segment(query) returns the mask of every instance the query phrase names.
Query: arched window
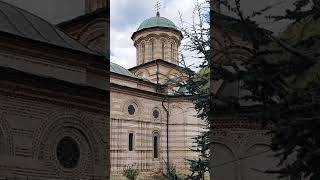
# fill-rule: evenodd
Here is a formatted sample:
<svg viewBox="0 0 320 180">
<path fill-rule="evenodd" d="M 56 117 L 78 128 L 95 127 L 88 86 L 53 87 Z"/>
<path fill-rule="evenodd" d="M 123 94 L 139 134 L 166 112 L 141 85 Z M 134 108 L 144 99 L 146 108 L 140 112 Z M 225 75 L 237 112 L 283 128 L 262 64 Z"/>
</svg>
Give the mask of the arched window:
<svg viewBox="0 0 320 180">
<path fill-rule="evenodd" d="M 160 140 L 160 136 L 158 132 L 154 132 L 153 135 L 153 158 L 155 158 L 155 159 L 159 157 L 159 150 Z"/>
<path fill-rule="evenodd" d="M 146 62 L 145 61 L 145 44 L 143 42 L 142 47 L 142 63 Z"/>
<path fill-rule="evenodd" d="M 151 56 L 152 56 L 151 60 L 154 60 L 154 41 L 152 39 L 151 44 Z"/>
<path fill-rule="evenodd" d="M 129 151 L 133 151 L 134 145 L 134 136 L 133 132 L 129 132 L 128 137 L 128 149 Z"/>
<path fill-rule="evenodd" d="M 174 59 L 173 54 L 174 56 L 173 47 L 173 43 L 171 43 L 171 59 L 172 63 L 174 60 L 173 57 Z"/>
<path fill-rule="evenodd" d="M 140 56 L 139 58 L 141 51 L 140 53 L 141 49 L 141 46 L 137 46 L 136 59 L 137 57 L 137 66 L 140 62 L 139 63 L 140 58 Z"/>
<path fill-rule="evenodd" d="M 165 52 L 163 51 L 165 51 L 164 47 L 165 45 L 163 41 L 162 44 L 162 60 L 165 60 Z"/>
</svg>

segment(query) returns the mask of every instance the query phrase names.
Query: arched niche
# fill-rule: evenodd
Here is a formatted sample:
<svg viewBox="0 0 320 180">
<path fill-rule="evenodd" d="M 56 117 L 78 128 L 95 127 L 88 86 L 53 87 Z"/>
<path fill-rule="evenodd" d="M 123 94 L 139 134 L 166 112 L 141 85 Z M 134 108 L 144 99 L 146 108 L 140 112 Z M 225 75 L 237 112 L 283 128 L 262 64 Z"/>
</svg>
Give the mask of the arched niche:
<svg viewBox="0 0 320 180">
<path fill-rule="evenodd" d="M 107 22 L 105 19 L 100 18 L 100 19 L 95 20 L 85 25 L 85 26 L 78 35 L 77 38 L 80 42 L 92 49 L 95 50 L 103 52 L 106 52 L 108 43 L 107 42 L 107 36 L 106 32 Z"/>
<path fill-rule="evenodd" d="M 50 162 L 55 170 L 55 172 L 61 176 L 72 178 L 78 178 L 88 173 L 90 174 L 99 172 L 94 167 L 99 164 L 106 164 L 106 161 L 109 157 L 104 149 L 106 148 L 105 143 L 106 139 L 94 125 L 94 122 L 79 111 L 67 108 L 58 108 L 47 114 L 47 118 L 42 121 L 37 130 L 34 131 L 32 145 L 32 158 L 42 160 L 46 162 Z M 77 145 L 80 154 L 75 167 L 70 169 L 65 167 L 62 162 L 64 155 L 60 153 L 65 151 L 63 149 L 59 151 L 59 143 L 66 138 L 70 138 Z M 71 154 L 75 153 L 73 148 Z"/>
</svg>

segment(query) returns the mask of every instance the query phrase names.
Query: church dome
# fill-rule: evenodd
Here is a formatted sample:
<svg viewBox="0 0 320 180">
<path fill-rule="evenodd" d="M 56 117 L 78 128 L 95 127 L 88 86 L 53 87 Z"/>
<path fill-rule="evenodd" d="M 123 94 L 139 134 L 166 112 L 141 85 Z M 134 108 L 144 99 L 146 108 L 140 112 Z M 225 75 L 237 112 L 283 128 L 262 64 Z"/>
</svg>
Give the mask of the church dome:
<svg viewBox="0 0 320 180">
<path fill-rule="evenodd" d="M 155 27 L 160 27 L 171 28 L 177 30 L 178 30 L 174 23 L 168 19 L 163 17 L 157 16 L 156 17 L 152 17 L 143 21 L 140 25 L 138 29 L 136 30 L 139 31 L 143 29 Z"/>
<path fill-rule="evenodd" d="M 37 16 L 22 9 L 12 5 L 4 2 L 0 0 L 0 33 L 5 33 L 41 42 L 61 47 L 75 50 L 87 53 L 98 55 L 103 55 L 99 53 L 91 50 L 77 41 L 72 38 L 68 35 L 60 30 L 56 27 L 45 20 Z"/>
</svg>

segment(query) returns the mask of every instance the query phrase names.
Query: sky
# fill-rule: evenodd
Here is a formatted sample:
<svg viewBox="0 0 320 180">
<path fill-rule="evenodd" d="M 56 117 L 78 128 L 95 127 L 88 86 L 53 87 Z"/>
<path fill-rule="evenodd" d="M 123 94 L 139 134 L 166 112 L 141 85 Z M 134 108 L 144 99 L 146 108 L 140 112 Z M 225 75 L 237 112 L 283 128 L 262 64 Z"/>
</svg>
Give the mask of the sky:
<svg viewBox="0 0 320 180">
<path fill-rule="evenodd" d="M 111 17 L 110 32 L 111 61 L 120 65 L 126 68 L 132 67 L 136 65 L 136 52 L 135 48 L 131 39 L 131 35 L 136 31 L 141 23 L 146 19 L 152 17 L 156 15 L 156 0 L 111 0 L 110 5 L 111 9 L 110 13 Z M 174 22 L 177 27 L 181 27 L 179 11 L 182 15 L 183 21 L 192 22 L 192 17 L 193 11 L 195 4 L 196 0 L 161 0 L 160 16 L 167 18 Z M 181 44 L 180 49 L 187 57 L 186 63 L 189 65 L 199 61 L 201 61 L 192 57 L 192 53 L 183 51 Z"/>
<path fill-rule="evenodd" d="M 156 15 L 156 10 L 155 5 L 157 1 L 155 0 L 110 0 L 110 5 L 111 9 L 110 13 L 111 17 L 110 31 L 111 40 L 110 38 L 111 50 L 111 61 L 116 63 L 126 68 L 132 67 L 136 65 L 136 54 L 131 37 L 132 33 L 136 30 L 142 21 Z M 54 24 L 71 19 L 80 15 L 84 14 L 84 0 L 2 0 L 29 11 L 41 17 Z M 181 27 L 179 16 L 179 12 L 181 12 L 184 21 L 191 21 L 192 13 L 196 0 L 158 0 L 161 4 L 160 14 L 174 22 L 179 27 Z M 186 60 L 190 64 L 195 61 L 193 57 Z M 188 52 L 183 53 L 188 57 L 193 56 Z"/>
<path fill-rule="evenodd" d="M 156 15 L 156 10 L 155 5 L 157 0 L 110 0 L 111 13 L 110 28 L 111 61 L 116 63 L 126 68 L 132 67 L 136 65 L 136 51 L 131 38 L 132 33 L 136 31 L 142 21 Z M 84 0 L 2 0 L 29 11 L 41 17 L 54 24 L 79 16 L 84 14 Z M 176 24 L 176 26 L 181 27 L 179 12 L 181 13 L 184 21 L 191 22 L 194 8 L 196 0 L 159 0 L 161 4 L 160 12 L 161 16 L 168 18 Z M 252 11 L 254 9 L 259 9 L 265 6 L 266 4 L 269 5 L 278 0 L 259 0 L 259 3 L 252 3 L 253 0 L 242 0 L 243 6 Z M 186 61 L 187 65 L 200 63 L 200 59 L 193 58 L 195 54 L 182 50 L 182 53 L 187 57 Z M 279 31 L 279 28 L 282 23 L 269 25 L 269 21 L 264 23 L 264 27 L 274 31 Z M 276 9 L 276 13 L 287 8 L 285 3 Z M 185 43 L 183 40 L 180 50 Z M 292 1 L 290 0 L 281 0 L 284 1 Z M 202 2 L 205 0 L 197 0 Z"/>
</svg>

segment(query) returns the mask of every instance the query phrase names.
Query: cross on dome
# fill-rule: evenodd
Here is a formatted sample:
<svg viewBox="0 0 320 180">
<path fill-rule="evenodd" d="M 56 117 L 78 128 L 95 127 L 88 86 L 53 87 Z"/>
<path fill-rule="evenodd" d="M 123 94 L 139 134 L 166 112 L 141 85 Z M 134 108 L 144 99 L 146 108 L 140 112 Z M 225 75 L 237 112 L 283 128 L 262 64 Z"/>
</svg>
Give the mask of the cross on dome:
<svg viewBox="0 0 320 180">
<path fill-rule="evenodd" d="M 156 15 L 158 17 L 160 17 L 160 13 L 159 12 L 161 5 L 159 2 L 160 1 L 157 1 L 156 6 L 156 12 L 157 10 Z"/>
</svg>

